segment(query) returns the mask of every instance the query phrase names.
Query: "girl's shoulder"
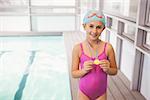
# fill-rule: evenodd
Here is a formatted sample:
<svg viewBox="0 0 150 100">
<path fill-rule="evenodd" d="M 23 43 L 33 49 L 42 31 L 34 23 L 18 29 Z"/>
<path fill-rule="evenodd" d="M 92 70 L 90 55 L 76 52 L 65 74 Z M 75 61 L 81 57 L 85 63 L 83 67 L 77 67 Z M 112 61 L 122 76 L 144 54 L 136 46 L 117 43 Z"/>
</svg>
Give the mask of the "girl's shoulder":
<svg viewBox="0 0 150 100">
<path fill-rule="evenodd" d="M 81 44 L 82 46 L 84 42 L 80 42 L 80 43 L 75 44 L 73 48 L 79 50 L 80 50 L 81 46 Z"/>
<path fill-rule="evenodd" d="M 80 47 L 80 43 L 74 45 L 73 50 L 78 51 Z"/>
<path fill-rule="evenodd" d="M 105 49 L 105 51 L 106 55 L 110 55 L 108 54 L 110 53 L 113 51 L 113 47 L 111 43 L 104 41 L 102 41 L 105 46 L 106 44 Z"/>
<path fill-rule="evenodd" d="M 80 43 L 75 44 L 73 48 L 73 52 L 74 52 L 80 57 L 82 51 L 83 45 L 84 42 L 80 42 Z M 81 46 L 82 44 L 82 48 Z"/>
<path fill-rule="evenodd" d="M 104 41 L 101 42 L 105 45 L 106 45 L 107 50 L 108 49 L 112 48 L 112 44 L 108 42 Z"/>
<path fill-rule="evenodd" d="M 108 44 L 106 51 L 107 49 L 107 55 L 110 56 L 112 54 L 114 54 L 114 50 L 112 45 L 109 43 Z"/>
<path fill-rule="evenodd" d="M 74 49 L 75 48 L 79 50 L 87 44 L 85 43 L 87 42 L 83 41 L 81 42 L 80 42 L 74 45 Z"/>
<path fill-rule="evenodd" d="M 80 42 L 74 45 L 73 49 L 78 50 L 76 51 L 81 51 L 81 50 L 83 47 L 85 43 L 84 41 L 82 42 Z"/>
</svg>

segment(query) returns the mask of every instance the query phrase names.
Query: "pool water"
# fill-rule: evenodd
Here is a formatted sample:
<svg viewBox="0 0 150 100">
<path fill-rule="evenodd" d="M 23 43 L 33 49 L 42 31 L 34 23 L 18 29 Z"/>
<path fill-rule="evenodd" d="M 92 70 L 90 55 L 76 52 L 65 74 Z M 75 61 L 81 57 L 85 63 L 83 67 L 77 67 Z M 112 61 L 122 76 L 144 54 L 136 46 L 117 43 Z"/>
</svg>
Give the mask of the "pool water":
<svg viewBox="0 0 150 100">
<path fill-rule="evenodd" d="M 66 52 L 65 51 L 63 36 L 40 36 L 34 37 L 36 36 L 32 37 L 0 37 L 0 100 L 71 100 L 70 88 L 69 79 L 69 74 L 67 64 Z"/>
</svg>

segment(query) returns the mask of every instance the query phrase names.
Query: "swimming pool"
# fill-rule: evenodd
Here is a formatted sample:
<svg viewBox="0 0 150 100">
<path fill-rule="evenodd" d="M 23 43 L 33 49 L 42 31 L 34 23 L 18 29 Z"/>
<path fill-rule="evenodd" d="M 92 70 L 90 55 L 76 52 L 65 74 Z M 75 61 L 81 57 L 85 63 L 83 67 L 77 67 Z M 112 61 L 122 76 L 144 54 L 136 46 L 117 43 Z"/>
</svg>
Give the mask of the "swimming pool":
<svg viewBox="0 0 150 100">
<path fill-rule="evenodd" d="M 70 86 L 69 81 L 69 75 L 67 65 L 67 61 L 63 39 L 63 36 L 40 36 L 34 37 L 36 36 L 32 37 L 0 37 L 0 100 L 71 100 Z"/>
</svg>

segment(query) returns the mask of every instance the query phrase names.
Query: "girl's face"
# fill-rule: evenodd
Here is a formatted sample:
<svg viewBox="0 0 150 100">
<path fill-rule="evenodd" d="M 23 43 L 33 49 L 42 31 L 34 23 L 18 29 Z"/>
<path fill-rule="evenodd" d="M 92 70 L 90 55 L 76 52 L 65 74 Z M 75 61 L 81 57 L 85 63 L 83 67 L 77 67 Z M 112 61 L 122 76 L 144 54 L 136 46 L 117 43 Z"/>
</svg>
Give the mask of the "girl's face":
<svg viewBox="0 0 150 100">
<path fill-rule="evenodd" d="M 105 28 L 102 22 L 98 21 L 92 21 L 86 24 L 84 24 L 84 28 L 87 34 L 87 38 L 89 38 L 91 40 L 97 40 L 101 34 L 101 33 L 104 29 Z"/>
</svg>

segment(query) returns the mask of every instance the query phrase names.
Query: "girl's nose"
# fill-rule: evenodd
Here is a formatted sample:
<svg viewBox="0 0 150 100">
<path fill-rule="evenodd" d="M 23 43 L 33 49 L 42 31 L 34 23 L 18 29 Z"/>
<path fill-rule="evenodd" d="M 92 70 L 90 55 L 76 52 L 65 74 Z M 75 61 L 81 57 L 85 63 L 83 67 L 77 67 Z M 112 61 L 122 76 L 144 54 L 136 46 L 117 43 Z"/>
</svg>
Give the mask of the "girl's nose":
<svg viewBox="0 0 150 100">
<path fill-rule="evenodd" d="M 95 33 L 96 33 L 97 29 L 95 28 L 93 28 L 92 32 Z"/>
</svg>

